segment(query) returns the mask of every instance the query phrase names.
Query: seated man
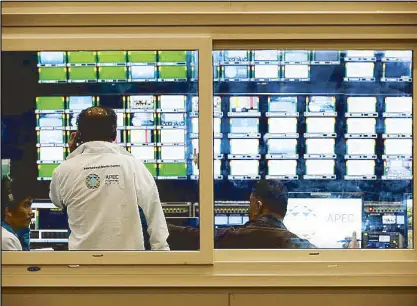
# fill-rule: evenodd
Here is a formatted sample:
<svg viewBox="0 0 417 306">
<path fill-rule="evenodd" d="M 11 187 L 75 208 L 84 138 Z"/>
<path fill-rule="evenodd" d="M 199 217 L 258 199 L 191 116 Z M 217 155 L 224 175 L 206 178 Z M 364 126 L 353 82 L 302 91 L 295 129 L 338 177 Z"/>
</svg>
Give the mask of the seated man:
<svg viewBox="0 0 417 306">
<path fill-rule="evenodd" d="M 283 222 L 287 209 L 288 196 L 287 191 L 284 185 L 277 181 L 271 181 L 261 180 L 256 185 L 250 197 L 249 216 L 250 221 L 243 226 L 218 229 L 215 232 L 215 248 L 222 249 L 284 249 L 315 248 L 315 246 L 291 232 L 287 230 Z M 188 249 L 192 249 L 191 244 L 194 249 L 198 249 L 199 243 L 199 229 L 187 228 L 169 225 L 170 236 L 167 243 L 172 243 L 171 248 L 175 249 L 175 241 L 189 241 Z"/>
<path fill-rule="evenodd" d="M 2 178 L 2 203 L 2 250 L 7 251 L 29 251 L 30 249 L 29 243 L 30 237 L 30 232 L 29 227 L 33 214 L 31 207 L 33 199 L 28 192 L 23 192 L 28 188 L 21 186 L 17 186 L 16 182 L 7 177 Z"/>
</svg>

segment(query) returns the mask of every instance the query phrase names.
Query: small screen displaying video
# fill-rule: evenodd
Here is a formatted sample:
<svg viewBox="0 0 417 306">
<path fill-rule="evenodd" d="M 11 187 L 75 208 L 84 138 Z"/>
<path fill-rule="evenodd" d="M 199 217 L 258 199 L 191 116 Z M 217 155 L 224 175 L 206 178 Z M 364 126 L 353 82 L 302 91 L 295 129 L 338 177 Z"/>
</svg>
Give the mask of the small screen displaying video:
<svg viewBox="0 0 417 306">
<path fill-rule="evenodd" d="M 346 163 L 346 175 L 351 176 L 367 176 L 365 177 L 374 176 L 375 174 L 375 161 L 373 160 L 347 160 Z"/>
<path fill-rule="evenodd" d="M 284 78 L 287 79 L 309 79 L 310 70 L 310 66 L 308 65 L 285 65 L 284 68 Z"/>
<path fill-rule="evenodd" d="M 257 139 L 231 139 L 230 142 L 230 154 L 235 155 L 258 155 L 259 153 L 259 140 Z"/>
<path fill-rule="evenodd" d="M 339 51 L 327 50 L 320 50 L 318 51 L 313 51 L 313 59 L 311 59 L 315 62 L 324 63 L 336 63 L 340 61 L 340 53 Z"/>
<path fill-rule="evenodd" d="M 276 65 L 256 65 L 254 66 L 255 78 L 258 79 L 278 79 L 280 75 L 280 66 Z"/>
<path fill-rule="evenodd" d="M 240 134 L 253 133 L 251 134 L 260 132 L 259 131 L 259 119 L 257 118 L 231 118 L 230 121 L 230 132 L 233 133 Z"/>
<path fill-rule="evenodd" d="M 309 159 L 311 160 L 306 160 L 306 175 L 315 176 L 332 176 L 334 175 L 335 167 L 335 161 L 333 160 L 315 160 Z"/>
<path fill-rule="evenodd" d="M 284 51 L 284 62 L 297 62 L 295 63 L 302 62 L 308 62 L 309 60 L 310 51 L 304 50 L 287 50 L 289 51 Z"/>
<path fill-rule="evenodd" d="M 36 97 L 36 110 L 39 111 L 49 111 L 47 112 L 53 111 L 62 112 L 64 109 L 65 98 L 62 96 L 38 96 L 40 97 Z"/>
<path fill-rule="evenodd" d="M 64 148 L 62 147 L 40 147 L 39 150 L 39 160 L 42 161 L 50 161 L 48 162 L 55 161 L 63 161 L 64 159 Z"/>
<path fill-rule="evenodd" d="M 183 113 L 161 113 L 160 118 L 160 122 L 162 127 L 170 127 L 181 128 L 185 127 L 185 114 Z"/>
<path fill-rule="evenodd" d="M 268 103 L 269 112 L 281 112 L 296 113 L 297 111 L 297 97 L 279 96 L 269 96 L 268 99 L 269 105 Z"/>
<path fill-rule="evenodd" d="M 291 134 L 297 133 L 297 118 L 269 118 L 268 121 L 268 129 L 269 133 L 274 134 L 292 133 Z"/>
<path fill-rule="evenodd" d="M 259 112 L 259 97 L 249 96 L 232 96 L 231 95 L 229 105 L 230 103 L 230 112 L 235 113 L 244 113 Z"/>
<path fill-rule="evenodd" d="M 346 142 L 347 154 L 352 155 L 375 155 L 375 151 L 376 141 L 375 139 L 347 139 Z"/>
<path fill-rule="evenodd" d="M 321 155 L 321 154 L 326 155 L 331 155 L 335 154 L 335 139 L 306 139 L 306 153 L 308 154 Z"/>
<path fill-rule="evenodd" d="M 334 96 L 312 96 L 307 98 L 307 112 L 317 112 L 324 113 L 329 112 L 334 113 L 336 110 L 336 100 Z"/>
<path fill-rule="evenodd" d="M 223 55 L 223 60 L 224 62 L 237 63 L 248 62 L 250 59 L 249 55 L 249 51 L 245 50 L 228 50 L 224 51 L 221 51 L 222 57 Z"/>
<path fill-rule="evenodd" d="M 153 143 L 152 134 L 153 136 L 153 131 L 151 130 L 131 130 L 129 131 L 130 135 L 130 143 L 135 144 L 148 144 Z"/>
<path fill-rule="evenodd" d="M 273 176 L 296 176 L 297 174 L 297 160 L 269 160 L 268 163 L 268 175 Z"/>
<path fill-rule="evenodd" d="M 157 51 L 128 51 L 127 54 L 127 60 L 131 65 L 147 63 L 155 63 L 156 61 Z"/>
<path fill-rule="evenodd" d="M 61 130 L 40 130 L 42 131 L 38 131 L 39 138 L 38 139 L 40 144 L 63 144 L 63 136 L 64 138 L 63 131 Z"/>
<path fill-rule="evenodd" d="M 230 175 L 235 176 L 258 176 L 259 174 L 259 161 L 257 160 L 231 160 L 230 163 Z"/>
<path fill-rule="evenodd" d="M 335 122 L 336 122 L 335 118 L 308 118 L 306 119 L 307 129 L 307 133 L 317 133 L 322 134 L 331 133 L 335 133 Z"/>
<path fill-rule="evenodd" d="M 227 66 L 223 66 L 223 78 L 227 80 L 232 79 L 249 79 L 250 75 L 250 73 L 249 66 L 233 65 L 225 65 Z"/>
<path fill-rule="evenodd" d="M 375 64 L 372 62 L 349 62 L 345 64 L 346 66 L 346 78 L 359 79 L 373 79 L 374 77 L 374 72 Z"/>
<path fill-rule="evenodd" d="M 407 113 L 411 114 L 412 112 L 412 97 L 385 97 L 385 112 L 390 113 Z"/>
<path fill-rule="evenodd" d="M 129 69 L 129 80 L 134 82 L 137 81 L 152 81 L 156 79 L 156 66 L 131 66 Z"/>
<path fill-rule="evenodd" d="M 280 60 L 280 54 L 279 50 L 255 50 L 253 51 L 254 61 L 257 62 L 279 62 Z"/>
<path fill-rule="evenodd" d="M 385 154 L 388 155 L 412 156 L 412 140 L 410 139 L 386 139 L 384 140 L 384 144 Z"/>
<path fill-rule="evenodd" d="M 65 52 L 52 52 L 46 51 L 48 52 L 43 51 L 38 53 L 38 66 L 65 66 L 66 64 L 66 57 Z"/>
<path fill-rule="evenodd" d="M 163 144 L 181 144 L 185 143 L 185 130 L 179 129 L 171 129 L 173 130 L 167 129 L 162 129 L 164 130 L 160 130 L 160 142 Z"/>
<path fill-rule="evenodd" d="M 385 161 L 384 162 L 384 174 L 387 178 L 391 178 L 393 179 L 397 178 L 400 179 L 407 179 L 405 178 L 411 179 L 413 175 L 412 172 L 412 160 L 410 159 L 390 159 Z"/>
<path fill-rule="evenodd" d="M 367 134 L 367 135 L 376 133 L 376 119 L 370 118 L 348 118 L 347 121 L 347 132 L 350 134 Z"/>
<path fill-rule="evenodd" d="M 286 155 L 293 156 L 297 154 L 297 139 L 268 139 L 267 144 L 268 150 L 268 154 L 275 155 Z"/>
<path fill-rule="evenodd" d="M 160 147 L 160 159 L 165 161 L 166 160 L 184 160 L 185 158 L 185 152 L 186 148 L 183 146 L 164 146 Z"/>
<path fill-rule="evenodd" d="M 160 107 L 161 111 L 166 111 L 168 112 L 173 111 L 185 111 L 185 108 L 186 96 L 182 95 L 161 95 L 160 98 Z"/>
<path fill-rule="evenodd" d="M 387 118 L 384 120 L 385 124 L 385 133 L 388 134 L 402 134 L 411 135 L 412 133 L 412 118 Z"/>
<path fill-rule="evenodd" d="M 411 78 L 412 71 L 412 67 L 411 62 L 388 62 L 384 64 L 384 70 L 383 68 L 384 77 L 388 79 L 407 79 Z"/>
<path fill-rule="evenodd" d="M 156 109 L 155 104 L 155 96 L 151 95 L 133 95 L 129 97 L 129 106 L 131 110 L 144 111 L 153 111 Z"/>
<path fill-rule="evenodd" d="M 83 65 L 95 66 L 97 62 L 97 52 L 95 51 L 68 51 L 67 54 L 68 60 L 68 64 L 71 66 L 85 66 Z"/>
<path fill-rule="evenodd" d="M 43 113 L 38 115 L 38 122 L 37 126 L 41 128 L 44 127 L 50 127 L 59 128 L 63 127 L 63 115 L 61 114 L 47 114 Z"/>
<path fill-rule="evenodd" d="M 82 110 L 93 106 L 94 100 L 92 96 L 69 96 L 68 99 L 68 109 L 72 111 L 80 111 Z"/>
<path fill-rule="evenodd" d="M 132 113 L 131 116 L 131 125 L 135 127 L 154 127 L 155 125 L 155 118 L 154 113 Z"/>
<path fill-rule="evenodd" d="M 349 113 L 375 113 L 376 111 L 376 105 L 377 101 L 376 97 L 348 97 L 347 100 L 347 109 Z"/>
</svg>

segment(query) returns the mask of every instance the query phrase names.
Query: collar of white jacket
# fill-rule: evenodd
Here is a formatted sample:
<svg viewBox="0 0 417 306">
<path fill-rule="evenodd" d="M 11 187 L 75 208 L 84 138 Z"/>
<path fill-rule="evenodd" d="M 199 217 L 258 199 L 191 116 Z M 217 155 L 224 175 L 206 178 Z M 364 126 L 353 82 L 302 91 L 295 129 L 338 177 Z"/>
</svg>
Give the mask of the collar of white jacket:
<svg viewBox="0 0 417 306">
<path fill-rule="evenodd" d="M 87 142 L 82 144 L 67 157 L 67 159 L 70 159 L 75 157 L 84 153 L 89 154 L 111 153 L 127 155 L 127 156 L 131 156 L 131 154 L 118 144 L 104 141 L 90 141 L 92 142 Z"/>
</svg>

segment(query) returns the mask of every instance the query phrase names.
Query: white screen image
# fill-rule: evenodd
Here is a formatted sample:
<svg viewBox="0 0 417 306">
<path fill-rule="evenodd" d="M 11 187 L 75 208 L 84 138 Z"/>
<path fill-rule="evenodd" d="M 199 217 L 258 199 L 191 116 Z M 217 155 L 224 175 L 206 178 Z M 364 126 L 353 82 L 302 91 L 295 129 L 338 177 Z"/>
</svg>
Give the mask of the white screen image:
<svg viewBox="0 0 417 306">
<path fill-rule="evenodd" d="M 143 110 L 153 109 L 155 108 L 154 103 L 154 96 L 150 95 L 133 95 L 135 96 L 130 96 L 130 108 L 135 109 L 145 109 Z"/>
<path fill-rule="evenodd" d="M 241 225 L 242 223 L 242 217 L 240 216 L 229 216 L 229 224 L 232 225 Z"/>
<path fill-rule="evenodd" d="M 45 161 L 62 161 L 63 159 L 63 148 L 61 147 L 40 147 L 40 160 Z"/>
<path fill-rule="evenodd" d="M 258 131 L 259 119 L 255 118 L 234 118 L 230 119 L 230 125 L 231 133 L 258 133 Z"/>
<path fill-rule="evenodd" d="M 255 68 L 255 78 L 278 78 L 279 76 L 279 66 L 277 65 L 256 65 Z"/>
<path fill-rule="evenodd" d="M 374 155 L 375 153 L 375 145 L 376 141 L 373 139 L 348 139 L 346 140 L 347 148 L 347 154 L 358 155 Z"/>
<path fill-rule="evenodd" d="M 307 154 L 334 154 L 335 152 L 335 139 L 306 139 L 306 142 Z"/>
<path fill-rule="evenodd" d="M 183 130 L 161 130 L 161 142 L 164 143 L 184 143 L 185 139 L 185 131 Z"/>
<path fill-rule="evenodd" d="M 63 132 L 58 130 L 59 131 L 47 131 L 43 130 L 45 131 L 39 131 L 40 135 L 40 143 L 43 144 L 59 144 L 63 143 Z"/>
<path fill-rule="evenodd" d="M 131 130 L 130 133 L 130 142 L 136 144 L 147 143 L 151 143 L 152 141 L 152 135 L 153 131 L 151 130 Z"/>
<path fill-rule="evenodd" d="M 346 63 L 346 77 L 351 78 L 373 78 L 374 76 L 374 63 L 366 62 L 350 62 Z"/>
<path fill-rule="evenodd" d="M 117 117 L 117 126 L 119 127 L 123 127 L 124 125 L 124 113 L 116 113 Z"/>
<path fill-rule="evenodd" d="M 220 133 L 221 129 L 221 118 L 214 118 L 213 121 L 213 125 L 214 133 Z M 198 133 L 199 131 L 199 119 L 197 118 L 192 118 L 192 133 Z"/>
<path fill-rule="evenodd" d="M 230 163 L 230 171 L 231 175 L 238 176 L 242 176 L 246 175 L 250 176 L 254 176 L 259 174 L 259 161 L 255 160 L 231 160 Z"/>
<path fill-rule="evenodd" d="M 248 76 L 248 66 L 224 66 L 224 74 L 225 78 L 231 79 L 240 78 L 247 78 Z"/>
<path fill-rule="evenodd" d="M 382 223 L 385 224 L 396 224 L 396 216 L 394 215 L 383 215 L 382 218 Z"/>
<path fill-rule="evenodd" d="M 357 57 L 365 58 L 374 57 L 375 55 L 375 51 L 369 50 L 349 50 L 346 52 L 346 56 L 349 57 L 354 57 L 359 58 Z"/>
<path fill-rule="evenodd" d="M 376 97 L 348 97 L 347 100 L 348 112 L 357 113 L 372 113 L 376 111 Z"/>
<path fill-rule="evenodd" d="M 406 159 L 404 160 L 401 159 L 397 160 L 387 160 L 384 162 L 385 168 L 385 176 L 402 177 L 411 177 L 412 175 L 412 160 L 410 159 Z"/>
<path fill-rule="evenodd" d="M 134 113 L 130 116 L 132 116 L 131 122 L 133 126 L 138 127 L 142 127 L 153 126 L 155 125 L 154 118 L 154 114 L 152 113 Z"/>
<path fill-rule="evenodd" d="M 82 110 L 93 106 L 93 97 L 91 96 L 70 96 L 68 99 L 68 108 L 72 110 Z"/>
<path fill-rule="evenodd" d="M 403 60 L 406 60 L 411 61 L 412 57 L 412 51 L 394 50 L 388 50 L 384 52 L 384 57 L 387 58 L 399 58 Z"/>
<path fill-rule="evenodd" d="M 130 67 L 131 79 L 134 80 L 153 79 L 155 78 L 155 66 L 132 66 Z"/>
<path fill-rule="evenodd" d="M 287 78 L 304 79 L 309 78 L 309 65 L 285 65 L 284 69 L 285 73 L 285 78 Z"/>
<path fill-rule="evenodd" d="M 412 118 L 387 118 L 389 119 L 385 119 L 385 133 L 388 134 L 412 134 Z"/>
<path fill-rule="evenodd" d="M 297 133 L 297 118 L 269 118 L 268 121 L 269 133 Z"/>
<path fill-rule="evenodd" d="M 259 154 L 259 140 L 257 139 L 231 139 L 230 142 L 230 154 L 249 155 L 254 155 Z"/>
<path fill-rule="evenodd" d="M 375 134 L 376 124 L 376 119 L 370 118 L 348 118 L 347 121 L 347 129 L 348 133 L 357 134 Z"/>
<path fill-rule="evenodd" d="M 346 160 L 347 175 L 351 176 L 374 175 L 375 173 L 375 161 L 373 160 Z"/>
<path fill-rule="evenodd" d="M 335 127 L 335 118 L 308 118 L 306 119 L 307 127 L 307 132 L 310 133 L 334 133 Z"/>
<path fill-rule="evenodd" d="M 213 163 L 214 168 L 213 172 L 214 170 L 214 175 L 217 176 L 221 175 L 221 160 L 214 160 Z"/>
<path fill-rule="evenodd" d="M 221 154 L 221 139 L 214 139 L 213 142 L 213 150 L 214 155 L 218 155 Z M 192 139 L 192 141 L 193 155 L 195 152 L 195 154 L 199 153 L 199 140 L 197 139 Z"/>
<path fill-rule="evenodd" d="M 166 111 L 178 109 L 184 109 L 185 107 L 185 96 L 181 95 L 161 95 L 160 98 L 160 108 L 164 111 Z"/>
<path fill-rule="evenodd" d="M 271 154 L 296 154 L 296 151 L 297 139 L 268 139 L 267 143 L 268 147 L 268 153 Z"/>
<path fill-rule="evenodd" d="M 309 175 L 334 175 L 335 160 L 306 160 L 306 174 Z"/>
<path fill-rule="evenodd" d="M 48 64 L 52 64 L 56 65 L 61 64 L 65 64 L 64 52 L 40 52 L 40 63 L 44 65 Z"/>
<path fill-rule="evenodd" d="M 161 149 L 161 159 L 164 160 L 181 160 L 185 159 L 185 147 L 181 146 L 162 146 Z"/>
<path fill-rule="evenodd" d="M 39 114 L 39 127 L 62 127 L 63 125 L 63 121 L 62 114 Z"/>
<path fill-rule="evenodd" d="M 155 148 L 151 146 L 145 146 L 141 147 L 131 147 L 131 154 L 135 156 L 137 158 L 141 160 L 151 160 L 155 159 Z"/>
<path fill-rule="evenodd" d="M 384 242 L 389 243 L 390 241 L 390 236 L 386 235 L 383 235 L 379 236 L 379 242 Z"/>
<path fill-rule="evenodd" d="M 295 51 L 285 51 L 284 56 L 285 61 L 290 62 L 304 62 L 309 60 L 308 54 L 309 56 L 309 51 L 297 50 L 293 50 Z"/>
<path fill-rule="evenodd" d="M 385 100 L 385 111 L 388 112 L 412 113 L 412 97 L 386 97 Z"/>
<path fill-rule="evenodd" d="M 215 216 L 215 225 L 227 225 L 228 223 L 228 217 L 226 216 Z"/>
<path fill-rule="evenodd" d="M 385 142 L 385 154 L 390 155 L 412 155 L 412 140 L 410 139 L 386 139 Z"/>
<path fill-rule="evenodd" d="M 248 52 L 245 50 L 231 50 L 227 51 L 224 51 L 224 61 L 231 62 L 243 62 L 248 61 Z"/>
<path fill-rule="evenodd" d="M 254 53 L 255 57 L 255 61 L 278 61 L 279 51 L 277 50 L 255 50 Z"/>
<path fill-rule="evenodd" d="M 282 175 L 295 176 L 296 174 L 297 164 L 297 160 L 269 160 L 268 163 L 268 174 L 271 175 Z"/>
<path fill-rule="evenodd" d="M 323 198 L 289 198 L 287 213 L 284 222 L 289 231 L 293 232 L 301 238 L 307 239 L 311 243 L 319 248 L 342 248 L 343 242 L 338 242 L 343 240 L 347 237 L 352 237 L 353 232 L 356 232 L 359 237 L 362 229 L 362 199 L 345 199 Z"/>
</svg>

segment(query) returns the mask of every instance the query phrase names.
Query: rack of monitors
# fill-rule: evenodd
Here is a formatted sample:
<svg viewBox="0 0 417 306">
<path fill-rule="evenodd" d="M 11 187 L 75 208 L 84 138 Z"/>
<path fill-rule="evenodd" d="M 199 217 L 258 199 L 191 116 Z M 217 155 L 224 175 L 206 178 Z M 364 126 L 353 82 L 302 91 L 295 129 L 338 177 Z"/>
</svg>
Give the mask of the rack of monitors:
<svg viewBox="0 0 417 306">
<path fill-rule="evenodd" d="M 112 83 L 135 82 L 179 82 L 196 81 L 198 77 L 197 51 L 117 51 L 44 51 L 38 52 L 38 77 L 39 83 Z"/>
</svg>

